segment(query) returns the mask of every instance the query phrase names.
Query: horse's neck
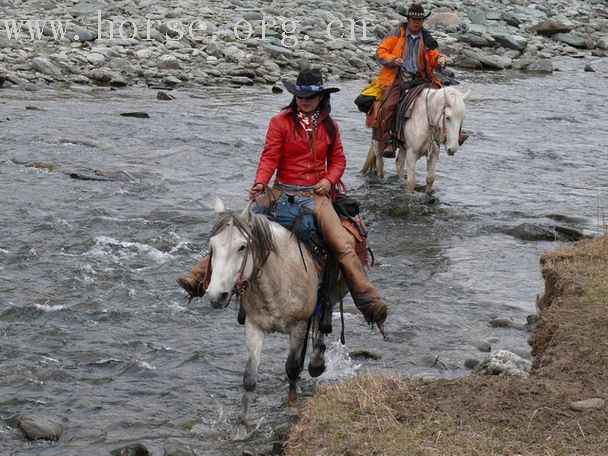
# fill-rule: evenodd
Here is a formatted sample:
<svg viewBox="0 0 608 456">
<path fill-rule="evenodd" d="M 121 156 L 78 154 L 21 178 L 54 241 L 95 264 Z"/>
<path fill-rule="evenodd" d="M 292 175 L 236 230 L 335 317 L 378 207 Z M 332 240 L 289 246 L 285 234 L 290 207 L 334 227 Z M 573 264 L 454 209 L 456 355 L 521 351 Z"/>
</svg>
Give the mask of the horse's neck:
<svg viewBox="0 0 608 456">
<path fill-rule="evenodd" d="M 277 223 L 271 223 L 272 234 L 277 251 L 271 252 L 266 262 L 262 268 L 262 273 L 258 278 L 259 284 L 262 289 L 268 284 L 264 282 L 271 277 L 275 277 L 293 269 L 301 269 L 304 274 L 306 272 L 303 266 L 303 260 L 306 264 L 308 270 L 314 270 L 311 256 L 305 246 L 298 242 L 296 237 L 290 232 Z M 271 286 L 276 286 L 274 280 L 270 280 Z"/>
</svg>

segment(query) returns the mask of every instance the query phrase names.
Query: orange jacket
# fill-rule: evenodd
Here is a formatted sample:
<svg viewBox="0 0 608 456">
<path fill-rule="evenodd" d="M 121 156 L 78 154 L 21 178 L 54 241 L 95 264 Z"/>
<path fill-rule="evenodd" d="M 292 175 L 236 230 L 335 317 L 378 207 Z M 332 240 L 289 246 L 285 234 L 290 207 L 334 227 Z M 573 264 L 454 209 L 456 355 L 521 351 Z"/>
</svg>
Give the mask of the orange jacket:
<svg viewBox="0 0 608 456">
<path fill-rule="evenodd" d="M 377 58 L 383 66 L 378 78 L 378 82 L 385 87 L 391 86 L 395 80 L 397 76 L 399 65 L 395 63 L 395 59 L 400 58 L 404 59 L 407 43 L 406 24 L 402 25 L 388 33 L 379 44 L 376 53 Z M 435 84 L 440 87 L 442 85 L 434 73 L 434 69 L 437 65 L 437 59 L 441 54 L 437 49 L 438 45 L 437 41 L 433 38 L 427 30 L 422 29 L 422 40 L 423 46 L 419 46 L 418 57 L 419 77 L 424 80 Z"/>
</svg>

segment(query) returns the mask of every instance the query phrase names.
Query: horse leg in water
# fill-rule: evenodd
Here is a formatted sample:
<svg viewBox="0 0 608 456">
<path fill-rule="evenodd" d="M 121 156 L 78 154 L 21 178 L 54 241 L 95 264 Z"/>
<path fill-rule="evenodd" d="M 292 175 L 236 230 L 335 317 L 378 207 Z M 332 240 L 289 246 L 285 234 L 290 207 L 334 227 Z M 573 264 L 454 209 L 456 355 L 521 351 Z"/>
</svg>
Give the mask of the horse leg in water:
<svg viewBox="0 0 608 456">
<path fill-rule="evenodd" d="M 244 392 L 242 398 L 241 407 L 238 418 L 238 424 L 247 429 L 249 424 L 248 421 L 248 412 L 250 400 L 257 383 L 257 375 L 265 333 L 263 330 L 251 323 L 249 319 L 245 320 L 245 335 L 248 358 L 243 380 Z"/>
<path fill-rule="evenodd" d="M 285 367 L 286 372 L 289 384 L 288 405 L 288 413 L 294 413 L 298 402 L 297 393 L 297 382 L 303 367 L 307 334 L 307 321 L 301 321 L 294 325 L 290 331 L 289 352 Z"/>
<path fill-rule="evenodd" d="M 376 140 L 372 140 L 372 147 L 374 148 L 374 152 L 376 161 L 376 175 L 381 178 L 385 177 L 384 176 L 383 165 L 384 165 L 383 152 L 380 146 L 380 142 Z"/>
<path fill-rule="evenodd" d="M 314 341 L 313 352 L 310 357 L 308 368 L 309 374 L 312 377 L 317 377 L 321 375 L 325 370 L 325 360 L 324 356 L 326 348 L 324 339 L 325 335 L 319 331 L 318 335 Z"/>
<path fill-rule="evenodd" d="M 433 144 L 427 158 L 427 165 L 426 188 L 426 193 L 429 194 L 432 192 L 433 183 L 434 183 L 436 175 L 436 164 L 438 159 L 439 151 L 438 147 L 434 144 Z"/>
<path fill-rule="evenodd" d="M 416 154 L 412 148 L 408 147 L 407 146 L 405 154 L 405 160 L 407 168 L 406 174 L 407 176 L 407 180 L 406 187 L 408 192 L 414 192 L 415 186 L 416 185 L 415 178 L 415 167 L 417 159 Z M 403 177 L 403 164 L 400 168 L 401 173 L 400 178 L 401 180 Z"/>
</svg>

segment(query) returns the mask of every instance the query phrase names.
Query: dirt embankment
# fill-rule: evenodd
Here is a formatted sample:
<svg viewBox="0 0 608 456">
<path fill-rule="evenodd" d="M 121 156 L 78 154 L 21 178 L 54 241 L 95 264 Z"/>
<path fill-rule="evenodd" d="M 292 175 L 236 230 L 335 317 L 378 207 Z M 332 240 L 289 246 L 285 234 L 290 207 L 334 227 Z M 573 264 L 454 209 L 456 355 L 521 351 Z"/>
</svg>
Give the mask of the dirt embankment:
<svg viewBox="0 0 608 456">
<path fill-rule="evenodd" d="M 287 444 L 287 455 L 584 455 L 608 455 L 608 413 L 601 400 L 586 406 L 575 402 L 591 399 L 608 399 L 608 236 L 543 255 L 541 261 L 546 291 L 538 303 L 541 320 L 530 339 L 533 357 L 533 372 L 530 378 L 475 376 L 446 381 L 410 379 L 393 375 L 364 375 L 343 383 L 326 387 L 309 403 Z"/>
</svg>

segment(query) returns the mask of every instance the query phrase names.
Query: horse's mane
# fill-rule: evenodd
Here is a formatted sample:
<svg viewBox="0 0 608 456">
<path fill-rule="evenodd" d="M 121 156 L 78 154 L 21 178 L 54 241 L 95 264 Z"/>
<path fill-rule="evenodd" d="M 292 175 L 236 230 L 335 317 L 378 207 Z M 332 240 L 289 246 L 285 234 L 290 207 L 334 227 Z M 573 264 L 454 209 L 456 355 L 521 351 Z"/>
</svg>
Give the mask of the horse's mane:
<svg viewBox="0 0 608 456">
<path fill-rule="evenodd" d="M 218 219 L 213 227 L 209 236 L 211 238 L 231 223 L 250 243 L 254 260 L 258 268 L 262 267 L 270 254 L 277 251 L 276 244 L 272 234 L 270 223 L 264 215 L 251 213 L 246 216 L 240 213 L 233 211 L 226 211 L 219 214 Z"/>
</svg>

